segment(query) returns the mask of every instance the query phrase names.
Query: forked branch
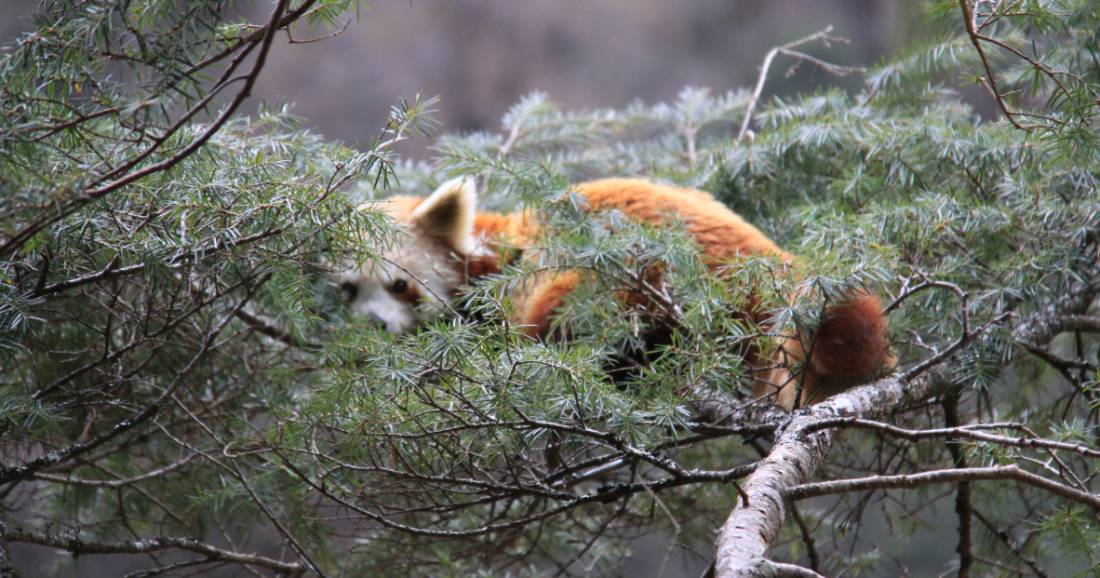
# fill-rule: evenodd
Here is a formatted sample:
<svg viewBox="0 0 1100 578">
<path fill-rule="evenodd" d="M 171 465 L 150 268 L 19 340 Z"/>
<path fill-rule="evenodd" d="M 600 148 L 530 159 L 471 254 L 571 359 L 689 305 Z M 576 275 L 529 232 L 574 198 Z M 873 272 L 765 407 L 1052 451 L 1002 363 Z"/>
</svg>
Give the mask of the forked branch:
<svg viewBox="0 0 1100 578">
<path fill-rule="evenodd" d="M 761 96 L 766 79 L 773 61 L 780 54 L 811 63 L 834 75 L 841 76 L 865 72 L 866 68 L 839 65 L 825 61 L 801 51 L 795 50 L 795 48 L 820 40 L 827 48 L 830 42 L 848 43 L 848 39 L 840 37 L 830 36 L 834 26 L 830 25 L 824 29 L 786 44 L 772 48 L 766 55 L 761 66 L 760 72 L 746 109 L 737 137 L 738 141 L 742 141 L 748 132 L 754 111 Z"/>
</svg>

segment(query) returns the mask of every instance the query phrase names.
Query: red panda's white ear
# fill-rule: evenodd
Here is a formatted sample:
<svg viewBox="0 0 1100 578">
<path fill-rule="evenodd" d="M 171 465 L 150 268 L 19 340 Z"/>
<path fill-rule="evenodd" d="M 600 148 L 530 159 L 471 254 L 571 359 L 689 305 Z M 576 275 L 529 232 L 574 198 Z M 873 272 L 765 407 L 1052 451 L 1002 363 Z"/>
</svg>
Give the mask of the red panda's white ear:
<svg viewBox="0 0 1100 578">
<path fill-rule="evenodd" d="M 447 181 L 415 208 L 411 215 L 412 224 L 429 234 L 443 238 L 456 251 L 464 255 L 469 255 L 476 249 L 476 242 L 472 235 L 477 201 L 476 186 L 472 177 L 464 176 Z"/>
</svg>

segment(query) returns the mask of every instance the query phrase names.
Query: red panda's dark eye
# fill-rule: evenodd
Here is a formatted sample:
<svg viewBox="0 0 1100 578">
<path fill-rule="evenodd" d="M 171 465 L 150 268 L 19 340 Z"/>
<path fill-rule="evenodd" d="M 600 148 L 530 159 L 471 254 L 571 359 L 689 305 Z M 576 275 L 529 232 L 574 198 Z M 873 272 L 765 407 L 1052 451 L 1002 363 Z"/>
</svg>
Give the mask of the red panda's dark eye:
<svg viewBox="0 0 1100 578">
<path fill-rule="evenodd" d="M 396 294 L 401 294 L 408 290 L 408 282 L 402 279 L 397 279 L 399 280 L 394 281 L 391 287 L 391 291 Z"/>
<path fill-rule="evenodd" d="M 350 282 L 344 282 L 339 285 L 340 290 L 343 294 L 346 301 L 350 302 L 355 300 L 358 294 L 359 289 L 357 284 Z"/>
</svg>

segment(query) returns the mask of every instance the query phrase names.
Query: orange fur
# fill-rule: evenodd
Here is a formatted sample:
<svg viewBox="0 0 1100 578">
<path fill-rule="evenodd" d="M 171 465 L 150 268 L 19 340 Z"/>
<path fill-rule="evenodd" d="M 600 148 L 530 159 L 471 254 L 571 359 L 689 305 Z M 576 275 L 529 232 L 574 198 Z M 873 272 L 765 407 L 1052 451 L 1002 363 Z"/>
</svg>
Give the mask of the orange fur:
<svg viewBox="0 0 1100 578">
<path fill-rule="evenodd" d="M 658 184 L 638 179 L 614 178 L 579 184 L 574 189 L 586 198 L 592 210 L 615 209 L 639 221 L 660 225 L 674 219 L 683 221 L 686 229 L 700 245 L 704 256 L 710 265 L 723 264 L 738 256 L 761 255 L 773 255 L 789 261 L 790 255 L 781 250 L 771 239 L 707 193 L 700 191 Z"/>
<path fill-rule="evenodd" d="M 776 366 L 765 371 L 754 386 L 754 395 L 759 396 L 775 393 L 779 405 L 788 408 L 813 404 L 871 378 L 877 373 L 894 367 L 897 361 L 890 352 L 887 337 L 887 322 L 877 297 L 861 291 L 844 297 L 841 301 L 826 308 L 816 332 L 789 337 L 783 340 L 775 356 Z"/>
<path fill-rule="evenodd" d="M 515 304 L 516 310 L 513 316 L 523 332 L 531 337 L 548 335 L 555 310 L 562 304 L 566 296 L 573 292 L 581 281 L 580 275 L 573 270 L 561 273 L 537 275 L 530 283 L 530 287 L 520 295 L 522 302 Z"/>
<path fill-rule="evenodd" d="M 876 296 L 856 291 L 827 308 L 815 334 L 784 338 L 770 357 L 755 349 L 748 354 L 755 382 L 755 396 L 775 395 L 776 402 L 787 408 L 815 402 L 858 383 L 877 372 L 894 366 L 886 334 L 886 319 Z M 679 220 L 700 246 L 704 262 L 713 270 L 747 256 L 773 256 L 788 264 L 795 260 L 768 237 L 706 192 L 669 186 L 638 179 L 615 178 L 577 184 L 574 190 L 586 199 L 590 210 L 614 209 L 637 221 L 659 225 Z M 547 336 L 555 312 L 582 280 L 577 272 L 536 274 L 514 297 L 513 319 L 529 336 Z M 521 248 L 530 245 L 538 235 L 536 220 L 530 212 L 512 214 L 478 213 L 474 219 L 473 234 L 494 253 L 500 253 L 511 247 Z M 477 277 L 477 272 L 498 270 L 490 263 L 471 268 L 472 258 L 466 257 L 466 276 Z M 395 206 L 402 212 L 412 212 L 418 200 L 402 196 Z M 762 320 L 758 311 L 745 311 L 745 315 L 758 322 Z"/>
<path fill-rule="evenodd" d="M 521 214 L 505 214 L 481 212 L 476 215 L 474 221 L 474 232 L 475 236 L 490 240 L 497 245 L 506 244 L 517 246 L 527 245 L 534 241 L 537 231 L 536 219 L 529 211 Z"/>
</svg>

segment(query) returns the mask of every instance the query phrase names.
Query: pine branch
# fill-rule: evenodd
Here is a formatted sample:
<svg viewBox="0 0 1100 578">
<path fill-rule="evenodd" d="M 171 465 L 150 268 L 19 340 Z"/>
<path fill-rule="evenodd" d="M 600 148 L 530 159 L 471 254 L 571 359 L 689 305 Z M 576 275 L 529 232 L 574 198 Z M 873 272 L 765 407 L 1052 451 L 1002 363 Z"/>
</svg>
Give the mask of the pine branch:
<svg viewBox="0 0 1100 578">
<path fill-rule="evenodd" d="M 863 478 L 848 479 L 802 484 L 792 487 L 786 494 L 792 499 L 798 500 L 833 494 L 882 489 L 911 489 L 930 484 L 981 481 L 1013 480 L 1042 489 L 1048 492 L 1088 506 L 1093 509 L 1100 511 L 1100 495 L 1089 493 L 1027 471 L 1014 464 L 1009 465 L 938 470 L 911 474 L 871 476 Z"/>
<path fill-rule="evenodd" d="M 52 207 L 48 215 L 31 222 L 12 234 L 0 245 L 0 256 L 15 252 L 35 235 L 49 226 L 60 221 L 84 205 L 145 177 L 174 167 L 209 141 L 236 112 L 240 105 L 249 97 L 256 81 L 263 68 L 273 39 L 290 0 L 279 0 L 269 23 L 262 31 L 260 50 L 250 72 L 243 76 L 230 78 L 231 74 L 243 61 L 257 44 L 250 43 L 227 68 L 222 78 L 207 95 L 183 115 L 161 135 L 153 139 L 152 144 L 143 151 L 107 174 L 103 178 L 118 178 L 95 187 L 96 183 L 74 194 L 59 207 Z M 168 158 L 131 173 L 125 174 L 140 164 L 185 126 L 200 112 L 226 87 L 239 81 L 243 81 L 243 85 L 216 120 L 186 146 Z M 306 0 L 301 8 L 307 8 L 317 0 Z"/>
<path fill-rule="evenodd" d="M 306 568 L 298 563 L 286 562 L 257 554 L 242 553 L 224 549 L 190 538 L 160 536 L 125 542 L 95 542 L 82 540 L 75 536 L 62 536 L 4 527 L 0 522 L 2 538 L 9 543 L 22 543 L 39 545 L 64 550 L 76 555 L 141 554 L 175 549 L 199 553 L 204 555 L 204 563 L 226 562 L 259 567 L 291 575 L 299 574 Z"/>
<path fill-rule="evenodd" d="M 140 412 L 116 423 L 106 432 L 86 441 L 74 443 L 62 449 L 51 451 L 46 455 L 17 466 L 0 466 L 0 483 L 31 479 L 43 469 L 65 463 L 101 446 L 121 435 L 144 424 L 158 414 L 177 389 L 182 386 L 213 346 L 217 338 L 229 323 L 254 295 L 256 291 L 270 278 L 270 274 L 264 274 L 247 290 L 245 295 L 221 321 L 206 333 L 194 355 L 157 397 L 154 401 L 145 406 Z"/>
</svg>

